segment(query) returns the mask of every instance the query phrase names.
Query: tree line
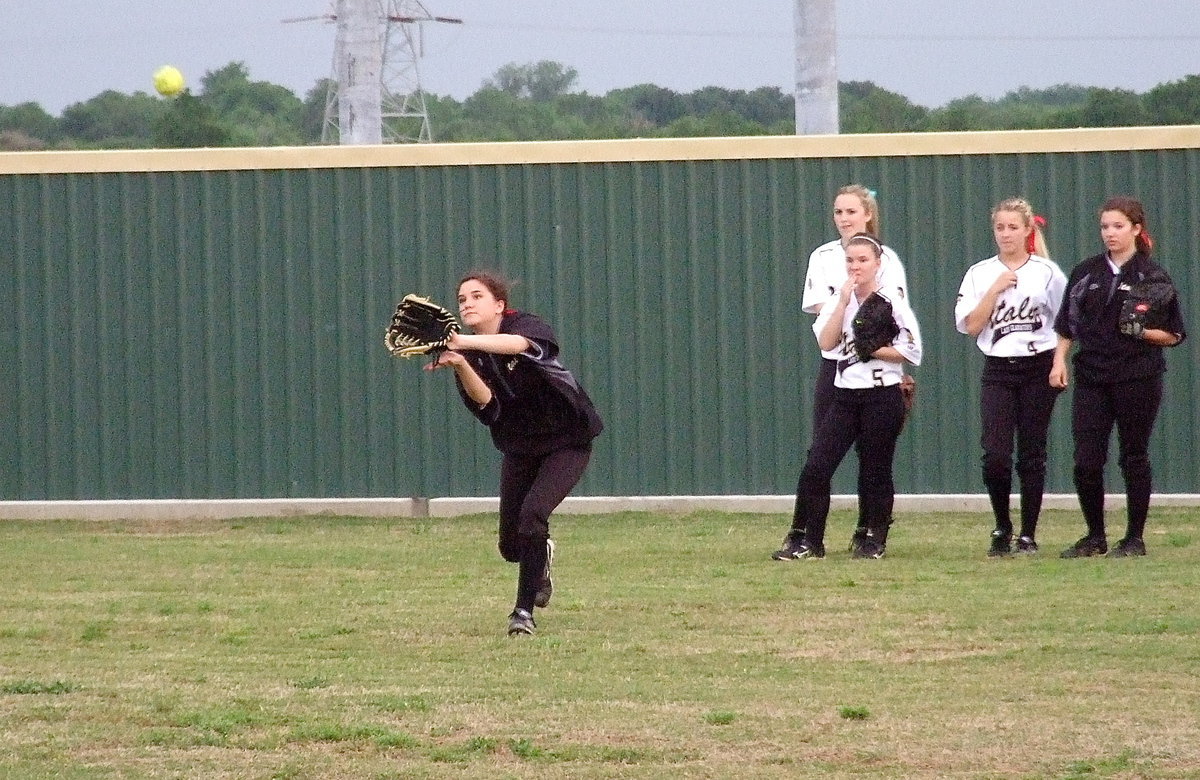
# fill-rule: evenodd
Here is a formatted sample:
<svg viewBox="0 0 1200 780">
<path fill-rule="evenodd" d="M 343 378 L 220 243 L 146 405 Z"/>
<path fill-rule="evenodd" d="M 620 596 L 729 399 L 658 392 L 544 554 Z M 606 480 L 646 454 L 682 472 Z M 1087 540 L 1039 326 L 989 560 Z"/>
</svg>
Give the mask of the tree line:
<svg viewBox="0 0 1200 780">
<path fill-rule="evenodd" d="M 743 91 L 710 86 L 685 94 L 647 83 L 593 95 L 577 90 L 578 71 L 551 60 L 534 63 L 505 65 L 465 100 L 430 94 L 425 96 L 434 140 L 445 142 L 774 135 L 794 133 L 794 99 L 775 86 Z M 330 81 L 322 78 L 301 98 L 282 85 L 252 80 L 244 62 L 233 62 L 200 78 L 200 90 L 165 99 L 140 91 L 129 95 L 111 89 L 66 108 L 55 118 L 34 101 L 0 108 L 0 150 L 154 148 L 301 145 L 320 143 Z M 1144 93 L 1066 84 L 1043 89 L 1019 88 L 994 101 L 970 95 L 936 108 L 926 108 L 869 81 L 839 83 L 840 119 L 842 133 L 957 131 L 1200 124 L 1200 75 L 1190 75 L 1180 80 L 1161 84 Z M 396 127 L 399 135 L 417 135 L 411 128 Z"/>
</svg>

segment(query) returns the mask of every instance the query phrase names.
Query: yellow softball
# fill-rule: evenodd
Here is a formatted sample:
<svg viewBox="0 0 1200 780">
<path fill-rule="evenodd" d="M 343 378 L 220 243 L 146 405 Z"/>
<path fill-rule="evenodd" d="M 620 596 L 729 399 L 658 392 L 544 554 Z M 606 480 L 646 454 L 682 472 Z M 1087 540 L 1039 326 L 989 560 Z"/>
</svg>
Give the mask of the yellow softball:
<svg viewBox="0 0 1200 780">
<path fill-rule="evenodd" d="M 175 66 L 165 65 L 156 70 L 153 76 L 153 83 L 158 93 L 166 97 L 173 97 L 182 92 L 185 86 L 185 81 L 183 75 Z"/>
</svg>

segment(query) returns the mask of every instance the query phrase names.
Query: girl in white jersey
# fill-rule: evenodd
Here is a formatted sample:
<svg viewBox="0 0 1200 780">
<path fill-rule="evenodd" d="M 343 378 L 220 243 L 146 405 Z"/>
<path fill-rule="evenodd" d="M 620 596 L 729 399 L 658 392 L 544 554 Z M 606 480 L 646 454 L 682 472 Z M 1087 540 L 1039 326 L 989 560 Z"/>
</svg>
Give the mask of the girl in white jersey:
<svg viewBox="0 0 1200 780">
<path fill-rule="evenodd" d="M 802 311 L 818 315 L 825 303 L 840 290 L 847 280 L 846 247 L 851 237 L 859 233 L 879 234 L 879 208 L 874 192 L 859 184 L 850 184 L 840 188 L 833 203 L 833 221 L 840 237 L 818 247 L 809 256 L 802 298 Z M 814 384 L 811 430 L 814 434 L 832 399 L 836 362 L 834 355 L 823 352 L 818 375 Z M 905 269 L 893 249 L 883 245 L 879 281 L 889 297 L 906 302 L 908 293 Z M 860 542 L 866 531 L 861 526 L 853 534 L 852 549 Z M 906 376 L 903 383 L 913 384 L 912 378 Z"/>
<path fill-rule="evenodd" d="M 819 314 L 822 307 L 845 283 L 847 276 L 845 249 L 851 237 L 862 232 L 879 235 L 879 208 L 874 194 L 862 185 L 850 184 L 839 189 L 833 205 L 833 222 L 839 233 L 839 238 L 821 245 L 811 253 L 808 262 L 802 298 L 802 311 L 811 314 Z M 891 297 L 907 298 L 907 286 L 905 270 L 895 251 L 885 245 L 881 259 L 880 282 Z"/>
<path fill-rule="evenodd" d="M 854 558 L 882 558 L 894 500 L 893 455 L 904 417 L 904 404 L 900 389 L 904 364 L 919 365 L 923 351 L 916 318 L 903 298 L 888 296 L 879 281 L 884 246 L 869 233 L 851 236 L 845 249 L 846 280 L 824 304 L 813 328 L 823 355 L 833 361 L 835 367 L 831 402 L 818 425 L 799 481 L 792 525 L 781 548 L 771 556 L 777 560 L 825 558 L 824 537 L 833 474 L 853 444 L 859 456 L 859 525 L 867 529 L 862 540 L 853 548 Z M 860 360 L 855 350 L 853 321 L 863 301 L 875 293 L 889 299 L 898 333 L 889 345 L 878 348 L 867 360 Z"/>
<path fill-rule="evenodd" d="M 1015 548 L 1018 553 L 1037 552 L 1036 533 L 1045 484 L 1047 439 L 1052 410 L 1060 390 L 1049 383 L 1057 337 L 1054 326 L 1066 283 L 1065 274 L 1049 258 L 1040 222 L 1025 199 L 1013 198 L 1001 201 L 992 211 L 992 227 L 999 254 L 970 266 L 963 279 L 954 310 L 957 330 L 974 338 L 985 359 L 981 385 L 982 471 L 995 519 L 988 556 L 1008 556 L 1012 551 L 1013 527 L 1008 510 L 1012 483 L 1012 453 L 1015 433 L 1020 490 L 1021 522 Z"/>
</svg>

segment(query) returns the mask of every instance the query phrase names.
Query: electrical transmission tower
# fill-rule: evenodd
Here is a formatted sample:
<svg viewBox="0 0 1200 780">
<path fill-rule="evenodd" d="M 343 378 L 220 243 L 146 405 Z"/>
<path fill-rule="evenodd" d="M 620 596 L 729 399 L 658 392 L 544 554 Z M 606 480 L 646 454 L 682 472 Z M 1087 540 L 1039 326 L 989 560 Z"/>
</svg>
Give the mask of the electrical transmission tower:
<svg viewBox="0 0 1200 780">
<path fill-rule="evenodd" d="M 324 16 L 290 19 L 284 21 L 302 21 L 320 19 L 336 23 L 333 74 L 327 96 L 322 135 L 324 143 L 363 144 L 429 142 L 432 138 L 428 111 L 420 80 L 419 60 L 423 52 L 423 24 L 430 22 L 461 24 L 461 19 L 431 15 L 419 0 L 333 0 L 331 11 Z"/>
</svg>

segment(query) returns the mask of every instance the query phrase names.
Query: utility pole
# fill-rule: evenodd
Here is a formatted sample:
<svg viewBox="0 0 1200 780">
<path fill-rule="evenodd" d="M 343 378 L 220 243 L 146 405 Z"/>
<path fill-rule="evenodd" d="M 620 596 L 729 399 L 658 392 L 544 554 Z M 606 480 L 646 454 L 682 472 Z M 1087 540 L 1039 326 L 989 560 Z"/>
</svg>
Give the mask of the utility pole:
<svg viewBox="0 0 1200 780">
<path fill-rule="evenodd" d="M 382 144 L 382 75 L 386 21 L 378 0 L 338 0 L 334 14 L 337 27 L 335 42 L 334 65 L 335 96 L 327 99 L 325 128 L 329 128 L 333 110 L 337 112 L 338 141 L 342 144 Z"/>
<path fill-rule="evenodd" d="M 795 91 L 796 131 L 797 135 L 822 134 L 837 134 L 839 130 L 839 110 L 836 56 L 836 0 L 795 0 L 796 87 Z"/>
</svg>

